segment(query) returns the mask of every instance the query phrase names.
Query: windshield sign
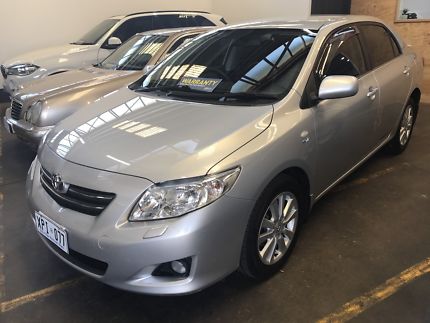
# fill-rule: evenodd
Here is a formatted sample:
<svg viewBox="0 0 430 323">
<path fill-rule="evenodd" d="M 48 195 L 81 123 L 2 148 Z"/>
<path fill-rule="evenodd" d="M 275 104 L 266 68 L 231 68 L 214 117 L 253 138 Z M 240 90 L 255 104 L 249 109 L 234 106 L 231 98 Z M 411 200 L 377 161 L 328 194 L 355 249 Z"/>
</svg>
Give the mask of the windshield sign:
<svg viewBox="0 0 430 323">
<path fill-rule="evenodd" d="M 211 101 L 215 103 L 226 102 L 231 103 L 247 101 L 257 101 L 272 102 L 282 99 L 291 89 L 299 74 L 314 40 L 314 36 L 302 30 L 282 29 L 255 29 L 246 28 L 242 29 L 222 30 L 209 33 L 193 40 L 168 58 L 147 75 L 130 87 L 138 91 L 153 92 L 157 95 L 166 95 L 175 98 L 184 98 L 197 101 Z"/>
<path fill-rule="evenodd" d="M 179 86 L 187 86 L 191 88 L 192 89 L 200 90 L 206 92 L 213 92 L 213 91 L 219 84 L 222 80 L 222 79 L 197 78 L 195 78 L 197 77 L 183 77 L 179 83 Z"/>
</svg>

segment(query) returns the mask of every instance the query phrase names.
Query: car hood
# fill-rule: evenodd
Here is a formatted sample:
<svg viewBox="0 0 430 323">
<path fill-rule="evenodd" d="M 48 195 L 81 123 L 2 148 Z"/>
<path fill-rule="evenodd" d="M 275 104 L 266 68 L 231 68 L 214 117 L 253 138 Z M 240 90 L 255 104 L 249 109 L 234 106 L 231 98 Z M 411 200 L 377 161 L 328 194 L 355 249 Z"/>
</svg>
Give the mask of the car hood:
<svg viewBox="0 0 430 323">
<path fill-rule="evenodd" d="M 81 110 L 64 120 L 48 134 L 44 149 L 51 149 L 59 156 L 69 161 L 89 167 L 145 178 L 155 182 L 205 175 L 215 164 L 263 132 L 270 124 L 273 112 L 273 106 L 234 106 L 202 104 L 165 99 L 139 94 L 124 87 L 116 93 L 102 99 L 86 109 Z"/>
<path fill-rule="evenodd" d="M 37 65 L 43 68 L 55 66 L 58 68 L 62 66 L 72 66 L 75 62 L 79 62 L 82 58 L 84 56 L 88 55 L 88 52 L 94 51 L 98 51 L 98 47 L 95 45 L 77 45 L 69 44 L 67 45 L 57 46 L 29 52 L 25 54 L 15 57 L 2 64 L 8 67 L 18 64 L 28 63 Z M 93 55 L 93 60 L 95 61 L 97 55 Z M 77 64 L 81 66 L 86 64 Z"/>
<path fill-rule="evenodd" d="M 95 67 L 90 67 L 68 71 L 63 73 L 52 75 L 26 84 L 18 93 L 14 94 L 14 98 L 22 102 L 39 99 L 45 99 L 49 97 L 67 92 L 72 89 L 86 87 L 91 87 L 106 83 L 119 78 L 126 77 L 131 74 L 137 74 L 140 72 L 134 71 L 126 71 L 108 70 Z"/>
</svg>

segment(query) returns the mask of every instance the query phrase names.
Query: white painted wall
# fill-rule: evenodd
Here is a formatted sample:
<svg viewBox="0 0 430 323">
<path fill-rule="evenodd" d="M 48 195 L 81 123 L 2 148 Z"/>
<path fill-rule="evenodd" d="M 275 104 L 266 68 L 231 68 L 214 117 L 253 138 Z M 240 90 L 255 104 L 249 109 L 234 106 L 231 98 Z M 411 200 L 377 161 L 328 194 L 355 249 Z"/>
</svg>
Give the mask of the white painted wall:
<svg viewBox="0 0 430 323">
<path fill-rule="evenodd" d="M 0 36 L 0 62 L 22 53 L 32 50 L 54 45 L 64 44 L 75 40 L 101 21 L 110 16 L 150 10 L 171 10 L 182 9 L 212 11 L 212 0 L 177 0 L 173 2 L 168 0 L 123 0 L 117 1 L 95 0 L 19 0 L 17 1 L 1 1 Z"/>
<path fill-rule="evenodd" d="M 229 23 L 239 22 L 249 20 L 263 18 L 275 18 L 298 19 L 302 19 L 308 17 L 311 12 L 311 0 L 229 0 L 212 0 L 212 11 L 222 15 L 227 19 Z"/>
<path fill-rule="evenodd" d="M 310 6 L 311 0 L 268 0 L 264 1 L 246 0 L 178 0 L 173 1 L 165 0 L 123 0 L 119 1 L 87 0 L 21 0 L 17 1 L 2 1 L 1 6 L 0 33 L 0 63 L 17 55 L 33 50 L 68 43 L 75 40 L 102 20 L 110 16 L 140 11 L 157 10 L 170 10 L 183 9 L 208 11 L 222 15 L 231 23 L 267 17 L 282 17 L 292 19 L 304 18 L 310 14 Z M 0 77 L 0 89 L 2 86 Z"/>
</svg>

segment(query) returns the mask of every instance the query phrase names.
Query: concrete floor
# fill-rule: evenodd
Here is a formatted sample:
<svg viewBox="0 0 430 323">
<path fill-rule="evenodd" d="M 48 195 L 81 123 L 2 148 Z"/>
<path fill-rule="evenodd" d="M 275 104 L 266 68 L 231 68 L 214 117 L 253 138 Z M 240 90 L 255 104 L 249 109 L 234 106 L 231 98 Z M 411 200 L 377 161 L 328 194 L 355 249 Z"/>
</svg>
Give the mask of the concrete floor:
<svg viewBox="0 0 430 323">
<path fill-rule="evenodd" d="M 202 322 L 231 322 L 235 321 L 258 322 L 312 322 L 324 317 L 352 299 L 364 294 L 406 269 L 430 257 L 430 106 L 422 106 L 413 138 L 407 151 L 402 156 L 392 157 L 379 153 L 318 203 L 303 230 L 294 252 L 284 270 L 270 280 L 260 284 L 252 283 L 235 274 L 205 291 L 185 297 L 152 297 L 119 291 L 88 278 L 82 278 L 70 286 L 50 293 L 46 291 L 33 298 L 24 295 L 82 276 L 57 259 L 42 243 L 36 234 L 25 203 L 24 188 L 26 172 L 35 154 L 1 128 L 0 209 L 0 251 L 5 254 L 0 259 L 0 273 L 4 278 L 0 285 L 3 292 L 0 303 L 17 299 L 22 305 L 10 310 L 2 309 L 1 322 Z M 409 284 L 387 299 L 377 304 L 355 318 L 352 322 L 430 322 L 430 273 Z"/>
</svg>

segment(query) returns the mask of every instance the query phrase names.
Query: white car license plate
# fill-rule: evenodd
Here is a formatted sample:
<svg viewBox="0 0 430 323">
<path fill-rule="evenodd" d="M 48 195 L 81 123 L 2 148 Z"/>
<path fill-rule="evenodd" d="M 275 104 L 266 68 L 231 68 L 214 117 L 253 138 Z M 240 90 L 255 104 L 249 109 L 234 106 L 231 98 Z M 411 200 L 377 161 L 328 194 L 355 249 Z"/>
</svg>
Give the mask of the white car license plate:
<svg viewBox="0 0 430 323">
<path fill-rule="evenodd" d="M 36 227 L 39 233 L 40 233 L 48 239 L 62 250 L 67 253 L 69 253 L 67 236 L 67 232 L 61 228 L 51 220 L 50 220 L 41 214 L 37 212 L 35 213 Z"/>
</svg>

